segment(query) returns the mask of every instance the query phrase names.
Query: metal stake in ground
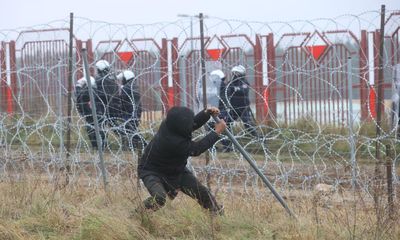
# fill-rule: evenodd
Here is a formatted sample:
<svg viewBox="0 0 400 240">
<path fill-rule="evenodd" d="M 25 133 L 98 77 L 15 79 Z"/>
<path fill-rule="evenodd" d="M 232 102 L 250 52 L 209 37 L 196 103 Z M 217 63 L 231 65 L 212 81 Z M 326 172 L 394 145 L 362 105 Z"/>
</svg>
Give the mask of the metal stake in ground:
<svg viewBox="0 0 400 240">
<path fill-rule="evenodd" d="M 247 161 L 259 176 L 267 187 L 268 187 L 275 197 L 285 209 L 290 216 L 296 219 L 296 218 L 295 214 L 291 211 L 286 203 L 280 195 L 275 189 L 270 182 L 266 177 L 259 169 L 255 162 L 255 161 L 243 148 L 232 134 L 228 129 L 225 129 L 225 133 L 231 141 Z M 213 116 L 213 118 L 217 123 L 221 120 L 217 117 Z"/>
<path fill-rule="evenodd" d="M 91 106 L 92 114 L 94 122 L 96 140 L 97 142 L 98 151 L 100 162 L 100 167 L 102 174 L 103 181 L 104 187 L 104 189 L 107 193 L 107 182 L 105 166 L 103 156 L 103 145 L 102 140 L 100 137 L 98 120 L 96 112 L 96 107 L 94 99 L 90 76 L 89 73 L 89 69 L 87 57 L 87 53 L 86 49 L 82 49 L 83 58 L 85 74 L 85 77 L 87 81 L 88 87 Z"/>
<path fill-rule="evenodd" d="M 74 19 L 72 11 L 70 14 L 70 19 L 69 40 L 69 47 L 68 68 L 68 95 L 67 116 L 68 114 L 67 122 L 68 120 L 67 127 L 67 132 L 66 151 L 66 157 L 68 161 L 68 159 L 70 155 L 71 137 L 71 126 L 72 98 L 72 88 L 73 68 L 73 17 Z"/>
<path fill-rule="evenodd" d="M 204 53 L 205 49 L 204 36 L 204 25 L 203 21 L 204 17 L 202 13 L 199 14 L 200 26 L 200 37 L 201 49 L 200 53 L 201 59 L 201 72 L 202 86 L 203 108 L 206 109 L 207 105 L 206 78 L 205 56 Z M 210 173 L 207 169 L 206 179 L 207 187 L 211 189 L 210 178 Z M 205 154 L 206 162 L 206 168 L 207 166 L 208 168 L 210 159 L 208 151 L 207 150 Z M 207 129 L 206 126 L 205 129 Z"/>
</svg>

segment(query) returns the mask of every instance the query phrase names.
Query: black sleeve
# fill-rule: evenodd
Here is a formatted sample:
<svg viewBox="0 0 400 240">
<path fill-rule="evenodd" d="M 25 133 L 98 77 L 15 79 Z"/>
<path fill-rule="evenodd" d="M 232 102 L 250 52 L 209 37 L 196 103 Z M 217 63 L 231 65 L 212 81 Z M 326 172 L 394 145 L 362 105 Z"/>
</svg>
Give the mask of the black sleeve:
<svg viewBox="0 0 400 240">
<path fill-rule="evenodd" d="M 192 141 L 190 145 L 189 155 L 192 156 L 198 156 L 214 145 L 217 140 L 218 142 L 219 136 L 218 134 L 214 132 L 210 132 L 210 133 L 200 140 L 196 142 Z"/>
<path fill-rule="evenodd" d="M 235 92 L 236 95 L 247 97 L 249 94 L 249 83 L 247 81 L 243 80 L 238 80 L 236 83 L 234 92 Z"/>
<path fill-rule="evenodd" d="M 135 111 L 135 117 L 140 120 L 142 111 L 142 106 L 140 100 L 141 102 L 141 96 L 139 91 L 139 87 L 135 84 L 132 88 L 133 98 L 135 102 L 135 108 L 134 113 Z"/>
<path fill-rule="evenodd" d="M 203 110 L 197 114 L 194 118 L 193 132 L 194 131 L 198 129 L 202 126 L 209 120 L 210 116 L 211 115 L 204 110 Z"/>
</svg>

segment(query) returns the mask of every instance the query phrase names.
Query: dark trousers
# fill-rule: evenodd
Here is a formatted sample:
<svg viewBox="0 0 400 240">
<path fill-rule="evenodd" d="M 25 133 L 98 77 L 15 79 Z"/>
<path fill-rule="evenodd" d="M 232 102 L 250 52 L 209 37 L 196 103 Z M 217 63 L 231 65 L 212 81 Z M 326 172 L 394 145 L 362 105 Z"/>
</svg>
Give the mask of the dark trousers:
<svg viewBox="0 0 400 240">
<path fill-rule="evenodd" d="M 94 124 L 94 120 L 91 114 L 87 114 L 85 117 L 86 123 L 87 121 L 86 129 L 88 136 L 90 142 L 93 149 L 97 149 L 98 148 Z M 100 130 L 100 136 L 104 142 L 104 132 Z M 103 147 L 104 149 L 104 146 Z"/>
<path fill-rule="evenodd" d="M 146 209 L 157 210 L 161 207 L 164 206 L 167 198 L 174 199 L 178 193 L 177 190 L 181 190 L 182 192 L 196 200 L 203 208 L 207 209 L 212 212 L 219 213 L 222 207 L 218 205 L 214 197 L 211 193 L 208 188 L 201 184 L 195 177 L 192 173 L 186 171 L 177 177 L 169 178 L 154 174 L 152 175 L 148 175 L 142 178 L 145 186 L 148 190 L 151 196 L 144 201 L 144 205 Z"/>
<path fill-rule="evenodd" d="M 95 125 L 89 124 L 86 127 L 87 135 L 88 133 L 89 140 L 93 149 L 97 149 L 97 142 L 94 126 Z"/>
</svg>

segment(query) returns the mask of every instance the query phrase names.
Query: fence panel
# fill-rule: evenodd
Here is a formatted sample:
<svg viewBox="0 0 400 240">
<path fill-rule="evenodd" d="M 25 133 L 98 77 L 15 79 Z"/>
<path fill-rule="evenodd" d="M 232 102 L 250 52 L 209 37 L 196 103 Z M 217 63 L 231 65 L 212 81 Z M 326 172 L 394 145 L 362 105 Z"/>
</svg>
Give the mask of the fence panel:
<svg viewBox="0 0 400 240">
<path fill-rule="evenodd" d="M 67 90 L 67 79 L 68 39 L 69 33 L 68 29 L 48 29 L 50 30 L 29 31 L 21 32 L 16 41 L 16 45 L 15 52 L 16 56 L 17 80 L 16 85 L 17 89 L 14 98 L 18 99 L 17 110 L 33 117 L 39 115 L 55 113 L 59 107 L 63 107 L 58 96 L 62 95 L 61 101 L 66 104 Z M 38 40 L 35 39 L 40 32 L 41 38 Z"/>
<path fill-rule="evenodd" d="M 136 80 L 140 90 L 143 112 L 142 117 L 143 121 L 151 122 L 160 118 L 163 107 L 163 103 L 161 99 L 161 65 L 161 49 L 154 39 L 134 39 L 128 40 L 100 41 L 95 48 L 94 55 L 95 61 L 102 59 L 109 61 L 116 74 L 124 70 L 132 70 L 136 76 Z"/>
<path fill-rule="evenodd" d="M 337 31 L 333 32 L 325 32 L 321 34 L 317 32 L 312 33 L 284 34 L 278 42 L 276 46 L 277 58 L 277 117 L 289 125 L 302 118 L 311 118 L 320 123 L 325 124 L 342 125 L 347 122 L 348 114 L 348 95 L 347 82 L 350 80 L 353 84 L 353 89 L 359 78 L 348 79 L 347 61 L 350 57 L 353 65 L 357 65 L 359 58 L 359 42 L 349 31 Z M 336 35 L 340 35 L 346 39 L 351 39 L 351 41 L 343 41 Z M 352 76 L 359 76 L 358 71 L 353 69 Z M 353 96 L 357 99 L 360 97 L 354 90 Z M 358 106 L 359 102 L 354 102 Z"/>
</svg>

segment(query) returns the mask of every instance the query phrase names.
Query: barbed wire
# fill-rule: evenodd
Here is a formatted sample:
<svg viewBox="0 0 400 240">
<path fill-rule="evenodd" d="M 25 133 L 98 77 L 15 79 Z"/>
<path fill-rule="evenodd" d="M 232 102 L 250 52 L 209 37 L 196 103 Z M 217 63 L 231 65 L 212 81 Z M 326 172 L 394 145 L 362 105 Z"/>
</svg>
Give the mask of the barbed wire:
<svg viewBox="0 0 400 240">
<path fill-rule="evenodd" d="M 328 18 L 282 22 L 260 22 L 226 19 L 208 16 L 205 20 L 206 50 L 219 50 L 217 57 L 207 56 L 207 76 L 213 69 L 222 69 L 230 80 L 230 69 L 239 63 L 246 67 L 250 88 L 251 109 L 256 116 L 258 137 L 251 136 L 242 121 L 234 121 L 231 129 L 244 148 L 255 157 L 258 165 L 276 186 L 286 189 L 307 189 L 320 182 L 341 186 L 349 186 L 353 177 L 361 189 L 369 193 L 374 176 L 372 163 L 379 162 L 375 153 L 377 141 L 383 151 L 388 143 L 395 151 L 393 160 L 395 183 L 400 182 L 396 172 L 399 162 L 398 111 L 392 107 L 390 99 L 397 89 L 391 88 L 395 77 L 392 70 L 400 61 L 399 33 L 400 11 L 388 11 L 384 43 L 385 125 L 379 126 L 376 121 L 374 99 L 376 82 L 371 83 L 372 75 L 379 71 L 376 31 L 379 27 L 380 12 L 372 12 Z M 99 185 L 101 173 L 98 166 L 99 159 L 88 138 L 86 129 L 92 127 L 76 110 L 75 97 L 71 118 L 73 123 L 68 127 L 68 68 L 69 18 L 30 27 L 0 31 L 1 51 L 1 94 L 0 137 L 1 146 L 0 169 L 1 177 L 19 177 L 26 171 L 37 170 L 52 179 L 68 166 L 69 181 L 87 180 L 88 184 Z M 73 84 L 83 75 L 81 48 L 86 47 L 91 54 L 91 74 L 94 75 L 94 63 L 102 58 L 108 60 L 116 74 L 126 69 L 134 71 L 142 97 L 143 114 L 137 135 L 149 142 L 154 135 L 168 108 L 174 105 L 183 105 L 197 110 L 202 108 L 198 93 L 201 76 L 200 42 L 197 17 L 183 18 L 176 21 L 150 24 L 118 24 L 78 17 L 74 19 L 74 57 Z M 229 153 L 221 152 L 223 138 L 210 149 L 211 163 L 205 166 L 201 158 L 190 158 L 188 166 L 198 175 L 212 174 L 217 191 L 255 191 L 261 194 L 263 187 L 240 153 L 235 148 Z M 135 172 L 139 151 L 143 146 L 127 146 L 123 139 L 123 135 L 129 135 L 123 127 L 126 122 L 119 120 L 119 125 L 102 125 L 108 144 L 105 150 L 106 171 L 113 181 Z M 64 139 L 68 128 L 71 132 L 72 146 L 67 160 Z M 351 143 L 355 139 L 356 166 L 351 163 Z M 315 46 L 324 47 L 320 55 L 314 55 Z M 349 100 L 349 80 L 355 97 Z M 194 140 L 202 138 L 206 132 L 196 132 Z M 374 135 L 376 127 L 381 129 L 381 136 Z M 352 115 L 355 121 L 353 127 L 348 124 Z M 130 53 L 129 59 L 123 59 L 122 53 Z M 356 108 L 350 114 L 350 103 Z M 348 134 L 351 126 L 354 130 L 353 135 Z M 351 175 L 355 167 L 357 176 Z M 347 66 L 351 60 L 351 69 Z"/>
</svg>

